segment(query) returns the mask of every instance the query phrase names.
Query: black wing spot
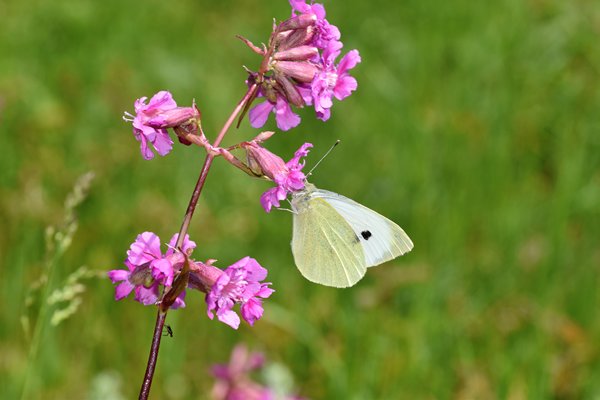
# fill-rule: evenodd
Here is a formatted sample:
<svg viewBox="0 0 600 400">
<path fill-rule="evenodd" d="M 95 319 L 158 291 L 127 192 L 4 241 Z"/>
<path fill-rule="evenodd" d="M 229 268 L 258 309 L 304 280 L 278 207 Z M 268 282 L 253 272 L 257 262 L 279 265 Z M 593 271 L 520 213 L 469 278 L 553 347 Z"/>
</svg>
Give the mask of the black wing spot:
<svg viewBox="0 0 600 400">
<path fill-rule="evenodd" d="M 368 240 L 372 235 L 372 233 L 368 230 L 366 230 L 361 232 L 361 237 L 362 235 L 363 239 Z"/>
</svg>

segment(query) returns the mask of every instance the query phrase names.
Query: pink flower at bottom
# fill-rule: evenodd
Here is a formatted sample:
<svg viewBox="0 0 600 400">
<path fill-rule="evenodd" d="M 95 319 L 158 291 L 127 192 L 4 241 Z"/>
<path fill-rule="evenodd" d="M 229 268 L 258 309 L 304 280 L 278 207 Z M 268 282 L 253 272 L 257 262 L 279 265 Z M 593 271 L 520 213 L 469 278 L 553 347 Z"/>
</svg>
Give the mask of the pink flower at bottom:
<svg viewBox="0 0 600 400">
<path fill-rule="evenodd" d="M 233 350 L 228 364 L 217 364 L 212 366 L 211 371 L 216 380 L 211 392 L 211 399 L 216 400 L 303 400 L 298 396 L 282 393 L 282 387 L 271 388 L 253 380 L 251 374 L 264 368 L 265 366 L 265 358 L 262 353 L 254 352 L 250 353 L 244 344 L 237 344 Z"/>
</svg>

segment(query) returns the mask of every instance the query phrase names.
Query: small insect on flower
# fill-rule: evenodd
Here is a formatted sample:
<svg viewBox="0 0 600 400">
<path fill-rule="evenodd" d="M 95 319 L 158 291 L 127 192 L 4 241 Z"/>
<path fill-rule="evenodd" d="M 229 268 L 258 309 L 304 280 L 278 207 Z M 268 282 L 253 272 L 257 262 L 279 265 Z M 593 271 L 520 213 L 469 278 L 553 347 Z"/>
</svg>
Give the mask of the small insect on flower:
<svg viewBox="0 0 600 400">
<path fill-rule="evenodd" d="M 166 332 L 163 332 L 163 336 L 166 336 L 173 337 L 173 331 L 170 325 L 165 325 L 164 329 L 165 327 Z"/>
</svg>

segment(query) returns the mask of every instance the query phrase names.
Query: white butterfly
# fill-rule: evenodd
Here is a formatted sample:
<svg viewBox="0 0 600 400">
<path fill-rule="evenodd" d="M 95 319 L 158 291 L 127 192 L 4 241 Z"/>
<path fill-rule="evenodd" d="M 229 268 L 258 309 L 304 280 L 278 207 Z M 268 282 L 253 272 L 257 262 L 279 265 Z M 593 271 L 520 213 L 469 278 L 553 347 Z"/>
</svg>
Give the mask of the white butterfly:
<svg viewBox="0 0 600 400">
<path fill-rule="evenodd" d="M 297 267 L 305 278 L 313 282 L 328 286 L 341 287 L 353 286 L 364 276 L 368 267 L 375 266 L 405 254 L 413 248 L 413 243 L 403 230 L 398 225 L 372 210 L 350 199 L 335 193 L 319 189 L 307 182 L 304 190 L 293 193 L 291 203 L 294 212 L 293 227 L 292 250 Z"/>
</svg>

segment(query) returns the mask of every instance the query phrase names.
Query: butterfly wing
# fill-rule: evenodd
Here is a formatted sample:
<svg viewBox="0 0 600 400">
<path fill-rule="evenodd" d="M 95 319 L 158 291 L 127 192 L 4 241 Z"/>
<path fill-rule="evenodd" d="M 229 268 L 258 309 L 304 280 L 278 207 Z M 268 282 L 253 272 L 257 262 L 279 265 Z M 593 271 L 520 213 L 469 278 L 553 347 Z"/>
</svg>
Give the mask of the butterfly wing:
<svg viewBox="0 0 600 400">
<path fill-rule="evenodd" d="M 366 272 L 365 254 L 362 246 L 352 227 L 345 219 L 329 202 L 322 198 L 313 198 L 309 192 L 301 197 L 292 200 L 292 205 L 295 211 L 292 245 L 292 250 L 296 265 L 306 279 L 319 284 L 336 287 L 348 287 L 353 285 L 361 279 Z"/>
<path fill-rule="evenodd" d="M 372 210 L 354 201 L 339 194 L 316 188 L 312 194 L 314 201 L 319 198 L 325 201 L 335 209 L 351 227 L 363 248 L 367 267 L 375 266 L 387 261 L 391 260 L 408 252 L 413 248 L 413 243 L 403 229 L 392 221 Z"/>
</svg>

